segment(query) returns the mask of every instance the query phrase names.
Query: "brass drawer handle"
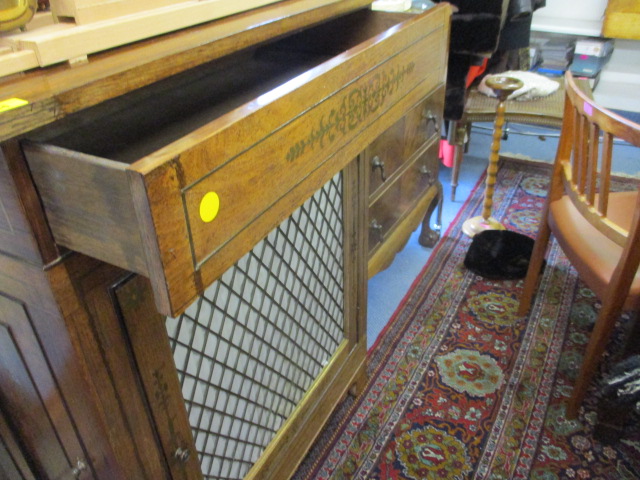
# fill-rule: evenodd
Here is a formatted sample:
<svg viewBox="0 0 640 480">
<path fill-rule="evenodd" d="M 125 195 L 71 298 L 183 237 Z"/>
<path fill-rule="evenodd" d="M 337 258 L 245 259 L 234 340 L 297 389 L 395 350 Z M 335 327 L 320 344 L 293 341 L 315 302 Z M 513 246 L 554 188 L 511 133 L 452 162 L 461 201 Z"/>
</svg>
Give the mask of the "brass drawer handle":
<svg viewBox="0 0 640 480">
<path fill-rule="evenodd" d="M 428 123 L 433 122 L 434 126 L 435 132 L 439 132 L 440 128 L 438 117 L 429 109 L 423 111 L 422 116 L 425 121 L 426 127 L 430 124 Z"/>
<path fill-rule="evenodd" d="M 175 452 L 174 453 L 174 457 L 179 461 L 182 463 L 186 463 L 190 457 L 191 453 L 189 449 L 177 448 Z"/>
<path fill-rule="evenodd" d="M 372 158 L 371 164 L 373 171 L 377 168 L 381 169 L 380 170 L 380 175 L 382 182 L 386 181 L 385 165 L 378 155 L 377 155 Z"/>
<path fill-rule="evenodd" d="M 371 220 L 370 224 L 370 228 L 376 232 L 377 232 L 379 242 L 382 242 L 383 238 L 383 236 L 382 231 L 383 227 L 375 218 Z"/>
<path fill-rule="evenodd" d="M 85 462 L 83 460 L 79 459 L 78 459 L 76 463 L 76 465 L 71 471 L 71 475 L 75 478 L 80 478 L 80 477 L 82 473 L 83 472 L 87 470 L 87 466 Z"/>
<path fill-rule="evenodd" d="M 432 183 L 432 173 L 430 169 L 425 165 L 420 165 L 419 170 L 420 174 L 425 175 L 427 178 L 429 183 Z"/>
</svg>

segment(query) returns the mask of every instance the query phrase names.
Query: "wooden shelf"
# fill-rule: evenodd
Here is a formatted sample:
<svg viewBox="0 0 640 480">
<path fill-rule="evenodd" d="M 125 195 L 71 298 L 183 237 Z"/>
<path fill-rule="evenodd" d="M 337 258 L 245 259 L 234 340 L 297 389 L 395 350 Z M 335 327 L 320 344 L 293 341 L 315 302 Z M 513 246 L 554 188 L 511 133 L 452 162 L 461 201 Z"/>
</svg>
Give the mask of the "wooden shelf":
<svg viewBox="0 0 640 480">
<path fill-rule="evenodd" d="M 596 36 L 601 36 L 601 22 L 592 20 L 558 18 L 534 15 L 531 28 L 533 31 L 553 33 L 559 33 L 571 35 Z"/>
<path fill-rule="evenodd" d="M 9 55 L 0 55 L 0 63 L 2 70 L 0 77 L 37 67 L 47 66 L 66 61 L 86 60 L 87 55 L 167 33 L 278 2 L 280 0 L 245 0 L 240 6 L 219 0 L 192 0 L 180 3 L 82 25 L 71 22 L 56 23 L 52 21 L 40 28 L 29 28 L 24 32 L 5 32 L 0 37 L 0 46 L 7 47 L 14 52 L 30 52 L 27 58 L 21 57 L 19 64 Z"/>
<path fill-rule="evenodd" d="M 564 0 L 547 0 L 545 6 L 535 11 L 533 15 L 532 26 L 532 30 L 542 32 L 559 33 L 575 35 L 600 36 L 602 28 L 602 20 L 607 0 L 583 0 L 577 8 L 575 3 Z"/>
<path fill-rule="evenodd" d="M 159 39 L 151 38 L 114 49 L 90 55 L 87 63 L 72 65 L 65 63 L 45 68 L 36 68 L 18 75 L 2 77 L 5 70 L 5 60 L 19 66 L 32 59 L 33 51 L 11 53 L 9 49 L 0 51 L 0 102 L 14 98 L 26 100 L 28 104 L 19 108 L 0 112 L 0 141 L 16 136 L 80 110 L 121 95 L 250 46 L 324 20 L 366 7 L 369 0 L 284 0 L 271 7 L 264 7 L 163 35 Z"/>
</svg>

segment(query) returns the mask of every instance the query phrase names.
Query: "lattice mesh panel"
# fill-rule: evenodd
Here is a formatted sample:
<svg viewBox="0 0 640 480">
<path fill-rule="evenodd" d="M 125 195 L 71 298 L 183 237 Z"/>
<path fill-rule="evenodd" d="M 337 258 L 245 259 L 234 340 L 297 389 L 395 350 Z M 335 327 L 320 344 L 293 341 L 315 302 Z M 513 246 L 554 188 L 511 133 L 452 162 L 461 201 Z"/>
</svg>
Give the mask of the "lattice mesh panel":
<svg viewBox="0 0 640 480">
<path fill-rule="evenodd" d="M 342 177 L 337 175 L 230 269 L 178 318 L 168 318 L 166 324 L 189 418 L 204 477 L 208 479 L 242 479 L 292 412 L 335 351 L 343 338 L 343 258 Z"/>
</svg>

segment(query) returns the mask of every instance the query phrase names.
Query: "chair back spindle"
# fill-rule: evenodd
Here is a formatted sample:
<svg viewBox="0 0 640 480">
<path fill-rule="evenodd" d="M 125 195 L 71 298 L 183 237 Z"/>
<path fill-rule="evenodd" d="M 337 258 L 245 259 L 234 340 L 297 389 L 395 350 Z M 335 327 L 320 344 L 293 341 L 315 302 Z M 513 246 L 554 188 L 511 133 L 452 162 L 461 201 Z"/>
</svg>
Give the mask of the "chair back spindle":
<svg viewBox="0 0 640 480">
<path fill-rule="evenodd" d="M 586 174 L 586 190 L 585 192 L 587 204 L 593 206 L 596 193 L 596 188 L 598 171 L 599 155 L 599 143 L 600 131 L 597 125 L 591 124 L 589 130 L 589 136 L 586 165 L 587 163 Z"/>
<path fill-rule="evenodd" d="M 638 125 L 599 106 L 579 89 L 570 74 L 565 78 L 565 119 L 557 156 L 563 167 L 561 171 L 565 192 L 579 211 L 601 232 L 620 245 L 624 245 L 628 234 L 628 230 L 610 219 L 608 211 L 612 161 L 613 139 L 619 138 L 635 145 L 640 145 L 640 132 Z"/>
<path fill-rule="evenodd" d="M 612 134 L 608 132 L 604 132 L 603 136 L 602 151 L 601 164 L 600 183 L 602 191 L 606 192 L 610 192 L 610 174 L 612 166 L 612 162 L 613 142 L 614 138 Z M 598 210 L 603 216 L 607 216 L 608 202 L 608 195 L 602 195 L 599 197 Z"/>
</svg>

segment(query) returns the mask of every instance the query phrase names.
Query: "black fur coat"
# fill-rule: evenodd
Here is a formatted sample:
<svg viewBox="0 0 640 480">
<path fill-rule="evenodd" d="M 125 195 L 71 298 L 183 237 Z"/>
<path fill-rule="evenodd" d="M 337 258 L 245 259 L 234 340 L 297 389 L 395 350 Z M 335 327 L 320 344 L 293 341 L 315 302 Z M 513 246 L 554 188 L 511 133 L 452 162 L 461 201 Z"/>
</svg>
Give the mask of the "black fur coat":
<svg viewBox="0 0 640 480">
<path fill-rule="evenodd" d="M 545 0 L 448 0 L 459 10 L 452 15 L 451 32 L 444 117 L 448 120 L 460 120 L 463 113 L 466 89 L 466 77 L 470 67 L 484 57 L 488 57 L 497 49 L 502 28 L 510 21 L 519 21 L 531 16 L 534 10 L 545 5 Z"/>
</svg>

